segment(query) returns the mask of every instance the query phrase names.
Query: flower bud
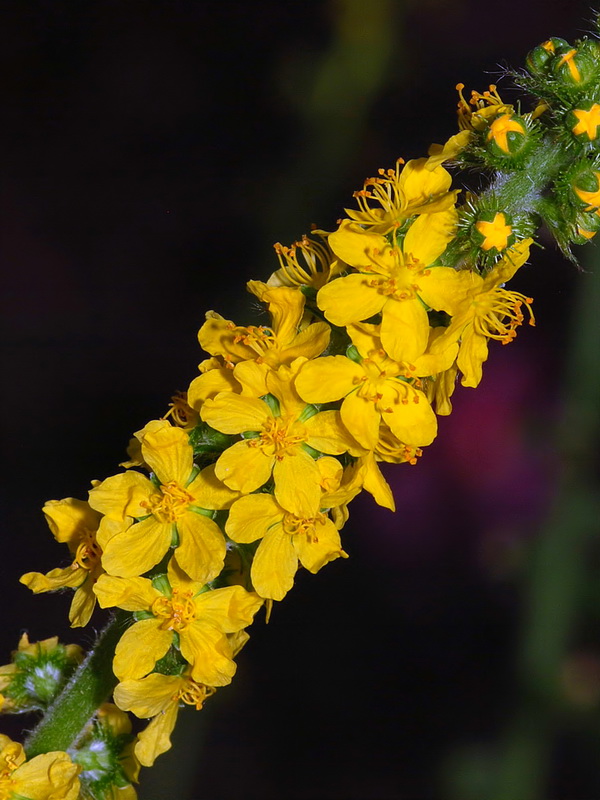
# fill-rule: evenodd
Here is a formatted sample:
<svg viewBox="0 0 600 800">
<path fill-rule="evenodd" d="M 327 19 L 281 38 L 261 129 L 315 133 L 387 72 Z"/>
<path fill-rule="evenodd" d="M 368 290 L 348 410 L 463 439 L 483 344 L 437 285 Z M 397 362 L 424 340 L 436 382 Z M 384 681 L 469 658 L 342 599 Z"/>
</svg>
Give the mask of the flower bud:
<svg viewBox="0 0 600 800">
<path fill-rule="evenodd" d="M 570 200 L 578 207 L 583 208 L 587 211 L 594 211 L 600 209 L 600 171 L 594 170 L 588 162 L 584 162 L 580 166 L 578 170 L 574 172 L 570 182 Z"/>
<path fill-rule="evenodd" d="M 578 91 L 590 85 L 598 76 L 598 63 L 588 48 L 579 47 L 570 49 L 563 53 L 558 53 L 554 56 L 551 67 L 552 75 L 564 88 Z"/>
<path fill-rule="evenodd" d="M 484 135 L 485 147 L 488 153 L 496 159 L 511 161 L 526 154 L 532 139 L 526 122 L 522 117 L 509 112 L 497 116 L 490 124 Z"/>
<path fill-rule="evenodd" d="M 471 230 L 471 239 L 476 246 L 488 253 L 494 255 L 503 251 L 509 246 L 513 244 L 516 238 L 513 231 L 511 217 L 503 212 L 491 210 L 487 210 L 480 213 Z"/>
<path fill-rule="evenodd" d="M 600 113 L 600 104 L 591 101 L 587 101 L 582 103 L 577 107 L 568 112 L 565 117 L 565 123 L 572 136 L 579 142 L 586 144 L 593 142 L 597 144 L 599 139 Z"/>
<path fill-rule="evenodd" d="M 597 211 L 591 212 L 582 211 L 577 213 L 573 226 L 571 237 L 572 243 L 583 245 L 590 241 L 600 229 L 600 212 Z"/>
<path fill-rule="evenodd" d="M 534 48 L 528 55 L 526 59 L 526 66 L 531 75 L 536 76 L 545 76 L 549 66 L 555 54 L 565 52 L 570 49 L 570 45 L 566 40 L 552 36 L 551 38 Z"/>
</svg>

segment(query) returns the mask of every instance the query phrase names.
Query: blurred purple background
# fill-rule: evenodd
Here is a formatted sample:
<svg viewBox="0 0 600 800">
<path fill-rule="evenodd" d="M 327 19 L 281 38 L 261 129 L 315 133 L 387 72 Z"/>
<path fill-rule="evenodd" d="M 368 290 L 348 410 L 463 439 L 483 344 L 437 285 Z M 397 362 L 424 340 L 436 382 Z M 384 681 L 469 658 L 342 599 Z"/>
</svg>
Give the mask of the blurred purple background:
<svg viewBox="0 0 600 800">
<path fill-rule="evenodd" d="M 315 106 L 316 78 L 333 46 L 343 2 L 78 2 L 10 2 L 2 12 L 3 125 L 2 130 L 2 437 L 4 453 L 2 628 L 4 662 L 25 627 L 33 640 L 59 632 L 68 641 L 90 642 L 92 634 L 66 628 L 66 596 L 34 597 L 16 581 L 24 571 L 50 569 L 67 559 L 47 530 L 40 508 L 49 498 L 85 497 L 90 480 L 115 473 L 131 432 L 164 412 L 171 393 L 188 385 L 202 356 L 195 337 L 207 308 L 243 323 L 255 314 L 243 282 L 267 276 L 277 264 L 270 244 L 297 239 L 314 222 L 330 230 L 364 178 L 399 157 L 418 157 L 454 132 L 455 83 L 483 89 L 509 65 L 520 66 L 529 48 L 553 34 L 572 39 L 583 31 L 591 14 L 584 2 L 390 2 L 364 2 L 365 27 L 376 10 L 387 13 L 388 64 L 376 92 L 362 98 L 331 93 L 314 128 L 302 109 Z M 542 528 L 560 468 L 552 435 L 561 407 L 561 380 L 572 295 L 579 275 L 546 241 L 514 287 L 534 296 L 537 328 L 524 327 L 511 347 L 494 346 L 479 390 L 457 389 L 454 415 L 440 419 L 440 436 L 417 465 L 386 468 L 399 508 L 395 515 L 377 508 L 368 496 L 355 501 L 343 544 L 352 558 L 328 565 L 318 576 L 299 575 L 296 589 L 274 611 L 268 627 L 258 621 L 234 682 L 177 732 L 178 747 L 145 777 L 140 800 L 249 798 L 298 800 L 463 797 L 451 778 L 466 756 L 475 786 L 515 704 L 515 650 L 522 610 L 522 583 L 529 545 Z M 576 732 L 562 736 L 548 779 L 548 797 L 581 800 L 600 796 L 597 760 Z M 584 650 L 592 700 L 598 680 L 594 650 Z"/>
</svg>

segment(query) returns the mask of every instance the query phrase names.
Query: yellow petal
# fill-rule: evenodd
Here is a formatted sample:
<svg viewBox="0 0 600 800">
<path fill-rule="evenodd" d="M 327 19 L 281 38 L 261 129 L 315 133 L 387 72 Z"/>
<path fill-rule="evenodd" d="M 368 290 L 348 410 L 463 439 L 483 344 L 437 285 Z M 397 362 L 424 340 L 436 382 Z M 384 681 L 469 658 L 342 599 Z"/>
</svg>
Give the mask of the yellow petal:
<svg viewBox="0 0 600 800">
<path fill-rule="evenodd" d="M 159 562 L 167 551 L 171 543 L 172 535 L 172 523 L 166 522 L 160 522 L 151 516 L 132 525 L 114 536 L 106 543 L 102 558 L 102 563 L 105 570 L 113 575 L 125 578 L 130 578 L 144 574 Z"/>
<path fill-rule="evenodd" d="M 285 349 L 282 354 L 285 358 L 284 364 L 289 364 L 298 357 L 305 357 L 309 359 L 315 358 L 321 354 L 328 346 L 330 340 L 331 328 L 326 322 L 316 322 L 309 325 L 297 334 L 289 345 Z"/>
<path fill-rule="evenodd" d="M 80 767 L 72 762 L 66 752 L 54 751 L 39 755 L 18 767 L 12 775 L 9 797 L 19 796 L 31 800 L 51 800 L 56 797 L 62 800 L 76 800 L 79 794 L 80 786 L 78 778 Z"/>
<path fill-rule="evenodd" d="M 233 372 L 236 382 L 240 385 L 241 389 L 240 393 L 242 396 L 258 398 L 267 393 L 266 382 L 266 376 L 270 370 L 267 364 L 253 361 L 243 361 L 235 366 Z"/>
<path fill-rule="evenodd" d="M 367 323 L 357 323 L 347 326 L 347 331 L 354 345 L 362 357 L 366 358 L 371 351 L 381 349 L 380 326 Z M 363 373 L 361 367 L 361 374 L 365 374 Z"/>
<path fill-rule="evenodd" d="M 261 301 L 268 303 L 269 313 L 272 318 L 272 328 L 281 347 L 287 346 L 295 337 L 304 312 L 305 298 L 301 291 L 297 288 L 287 287 L 271 287 L 261 283 L 262 289 L 258 296 Z M 258 286 L 259 282 L 253 281 L 249 283 Z"/>
<path fill-rule="evenodd" d="M 424 393 L 406 384 L 399 388 L 398 393 L 392 402 L 388 404 L 389 411 L 384 413 L 383 418 L 396 437 L 406 444 L 416 446 L 424 446 L 430 444 L 437 434 L 437 419 Z"/>
<path fill-rule="evenodd" d="M 228 685 L 236 671 L 236 666 L 232 658 L 231 646 L 225 635 L 211 625 L 200 621 L 196 621 L 180 632 L 180 646 L 183 657 L 192 665 L 191 674 L 192 679 L 199 683 L 214 687 Z"/>
<path fill-rule="evenodd" d="M 259 431 L 265 422 L 271 415 L 269 408 L 263 401 L 250 397 L 245 397 L 227 392 L 218 394 L 214 399 L 208 399 L 202 407 L 201 412 L 202 419 L 215 429 L 227 434 L 235 434 L 247 431 Z"/>
<path fill-rule="evenodd" d="M 358 269 L 372 266 L 374 258 L 378 260 L 382 259 L 391 265 L 390 248 L 388 241 L 383 235 L 366 231 L 360 226 L 346 219 L 336 231 L 329 235 L 328 242 L 335 255 L 346 263 Z"/>
<path fill-rule="evenodd" d="M 377 409 L 375 403 L 358 396 L 357 392 L 353 392 L 344 399 L 340 411 L 342 421 L 350 433 L 361 445 L 369 450 L 374 450 L 379 437 L 379 427 L 381 419 L 381 414 Z"/>
<path fill-rule="evenodd" d="M 66 498 L 58 501 L 52 500 L 45 503 L 42 510 L 52 533 L 57 541 L 69 543 L 78 542 L 84 530 L 96 531 L 100 520 L 100 514 L 92 509 L 88 503 L 74 498 Z"/>
<path fill-rule="evenodd" d="M 149 579 L 140 577 L 126 578 L 116 577 L 104 574 L 99 577 L 94 587 L 94 591 L 102 608 L 113 607 L 118 607 L 128 611 L 150 610 L 153 603 L 161 595 L 153 586 Z"/>
<path fill-rule="evenodd" d="M 318 451 L 332 455 L 339 455 L 346 452 L 351 452 L 355 443 L 342 424 L 339 412 L 334 410 L 320 412 L 306 420 L 305 425 L 307 436 L 307 444 Z"/>
<path fill-rule="evenodd" d="M 386 352 L 392 359 L 398 361 L 413 362 L 426 350 L 429 334 L 429 320 L 425 309 L 418 299 L 410 299 L 405 301 L 390 300 L 386 303 L 383 311 L 381 327 L 381 341 Z"/>
<path fill-rule="evenodd" d="M 270 478 L 274 461 L 274 456 L 265 455 L 259 447 L 252 446 L 252 440 L 247 440 L 236 443 L 222 453 L 215 465 L 215 475 L 231 488 L 246 494 L 253 492 L 265 483 Z"/>
<path fill-rule="evenodd" d="M 252 582 L 255 589 L 261 597 L 279 601 L 283 599 L 293 585 L 294 577 L 298 567 L 298 559 L 290 535 L 284 532 L 280 526 L 271 530 L 265 537 L 259 545 L 252 564 L 251 573 Z"/>
<path fill-rule="evenodd" d="M 193 580 L 197 581 L 203 585 L 214 579 L 222 571 L 226 550 L 225 539 L 218 525 L 212 519 L 189 510 L 178 520 L 177 527 L 179 534 L 179 545 L 176 549 L 176 556 L 178 564 Z"/>
<path fill-rule="evenodd" d="M 419 276 L 419 295 L 427 305 L 439 311 L 443 310 L 454 316 L 465 302 L 470 302 L 471 296 L 479 291 L 483 284 L 483 279 L 475 272 L 468 270 L 457 270 L 447 267 L 434 267 L 426 274 Z"/>
<path fill-rule="evenodd" d="M 456 209 L 452 208 L 438 213 L 421 214 L 411 225 L 406 235 L 403 245 L 403 253 L 411 255 L 425 266 L 430 265 L 439 258 L 446 248 L 448 244 L 455 236 L 458 216 Z"/>
<path fill-rule="evenodd" d="M 113 663 L 113 671 L 119 680 L 142 678 L 154 668 L 156 662 L 166 654 L 172 642 L 173 636 L 171 631 L 160 629 L 161 620 L 156 619 L 146 619 L 135 623 L 125 631 L 116 647 Z"/>
<path fill-rule="evenodd" d="M 154 718 L 138 735 L 134 750 L 135 756 L 142 766 L 148 767 L 153 765 L 156 758 L 170 749 L 171 743 L 170 737 L 175 726 L 179 708 L 175 701 L 165 711 Z"/>
<path fill-rule="evenodd" d="M 118 684 L 114 691 L 114 699 L 119 708 L 125 711 L 130 711 L 140 718 L 150 718 L 165 711 L 173 704 L 177 705 L 173 698 L 185 680 L 178 676 L 169 676 L 158 673 L 152 673 L 144 678 L 135 680 L 127 680 Z"/>
<path fill-rule="evenodd" d="M 301 399 L 295 388 L 295 378 L 302 365 L 307 362 L 305 358 L 297 358 L 291 366 L 282 365 L 276 370 L 271 371 L 267 376 L 266 382 L 268 391 L 278 399 L 280 406 L 282 416 L 288 416 L 294 419 L 298 418 L 304 409 L 306 405 L 305 401 Z"/>
<path fill-rule="evenodd" d="M 458 343 L 454 342 L 440 352 L 436 353 L 426 353 L 415 360 L 414 364 L 415 370 L 413 374 L 418 377 L 434 375 L 443 372 L 451 367 L 455 360 L 458 352 Z"/>
<path fill-rule="evenodd" d="M 183 486 L 188 482 L 193 466 L 193 450 L 189 442 L 188 434 L 180 428 L 168 424 L 160 429 L 142 434 L 142 453 L 146 462 L 162 484 L 174 481 Z"/>
<path fill-rule="evenodd" d="M 93 583 L 90 576 L 85 583 L 75 591 L 69 612 L 69 619 L 73 628 L 78 627 L 84 627 L 89 621 L 95 607 L 96 601 L 96 597 L 93 590 Z"/>
<path fill-rule="evenodd" d="M 364 489 L 372 495 L 378 505 L 389 509 L 395 512 L 395 503 L 392 491 L 389 485 L 381 472 L 373 454 L 369 453 L 361 459 L 361 472 Z"/>
<path fill-rule="evenodd" d="M 241 543 L 249 543 L 263 537 L 269 529 L 281 522 L 284 513 L 271 494 L 253 494 L 241 498 L 232 505 L 225 527 L 228 536 L 236 542 Z"/>
<path fill-rule="evenodd" d="M 386 297 L 378 291 L 377 286 L 370 286 L 371 276 L 355 273 L 335 280 L 322 287 L 318 293 L 317 298 L 318 307 L 323 311 L 328 321 L 337 326 L 341 326 L 367 319 L 380 312 L 386 301 Z"/>
<path fill-rule="evenodd" d="M 208 624 L 225 633 L 233 633 L 243 629 L 252 623 L 254 616 L 262 604 L 262 600 L 255 593 L 247 592 L 243 587 L 236 585 L 205 592 L 194 598 L 198 618 L 204 624 Z M 210 681 L 200 681 L 211 685 Z"/>
<path fill-rule="evenodd" d="M 363 368 L 343 355 L 324 357 L 305 363 L 298 375 L 295 382 L 296 388 L 300 396 L 308 403 L 326 403 L 338 400 L 356 388 L 356 383 L 364 374 Z"/>
<path fill-rule="evenodd" d="M 209 398 L 214 398 L 218 393 L 229 391 L 235 392 L 239 389 L 239 385 L 233 374 L 232 369 L 221 367 L 216 369 L 212 369 L 202 374 L 193 380 L 188 388 L 187 399 L 190 406 L 196 410 L 199 411 L 203 403 Z"/>
<path fill-rule="evenodd" d="M 273 475 L 275 482 L 274 494 L 278 503 L 287 510 L 300 517 L 312 517 L 318 512 L 320 503 L 321 491 L 320 483 L 321 479 L 320 473 L 315 461 L 310 455 L 301 448 L 295 448 L 293 452 L 284 456 L 281 460 L 276 460 L 273 469 Z"/>
<path fill-rule="evenodd" d="M 227 487 L 224 483 L 217 478 L 215 474 L 215 465 L 212 464 L 202 470 L 194 480 L 186 487 L 186 491 L 194 497 L 194 505 L 207 510 L 223 510 L 229 508 L 234 501 L 239 498 L 240 493 Z"/>
<path fill-rule="evenodd" d="M 463 375 L 461 382 L 462 386 L 476 388 L 479 384 L 482 377 L 482 366 L 488 357 L 488 345 L 487 338 L 483 335 L 476 334 L 473 329 L 473 326 L 469 326 L 464 330 L 459 352 L 457 359 L 457 364 Z"/>
<path fill-rule="evenodd" d="M 441 165 L 431 170 L 427 169 L 428 158 L 407 161 L 402 171 L 399 182 L 399 189 L 403 196 L 403 203 L 407 216 L 417 213 L 423 213 L 439 195 L 443 196 L 449 191 L 451 184 L 451 176 Z"/>
<path fill-rule="evenodd" d="M 339 533 L 332 521 L 327 517 L 324 522 L 316 524 L 314 536 L 309 539 L 306 534 L 298 533 L 293 538 L 293 544 L 302 565 L 315 575 L 324 565 L 338 558 L 346 555 L 342 549 Z"/>
<path fill-rule="evenodd" d="M 147 514 L 147 508 L 143 505 L 156 490 L 150 480 L 141 474 L 132 470 L 107 478 L 89 491 L 89 500 L 90 506 L 105 515 L 118 521 L 122 521 L 127 517 L 141 517 Z"/>
<path fill-rule="evenodd" d="M 514 244 L 503 256 L 486 277 L 484 281 L 485 290 L 489 290 L 495 286 L 501 285 L 511 279 L 519 268 L 526 262 L 529 257 L 530 247 L 534 239 L 528 238 Z"/>
<path fill-rule="evenodd" d="M 86 571 L 74 564 L 66 568 L 57 568 L 52 570 L 45 574 L 30 572 L 21 576 L 20 581 L 34 593 L 39 593 L 56 590 L 68 587 L 74 588 L 80 586 L 87 577 Z"/>
</svg>

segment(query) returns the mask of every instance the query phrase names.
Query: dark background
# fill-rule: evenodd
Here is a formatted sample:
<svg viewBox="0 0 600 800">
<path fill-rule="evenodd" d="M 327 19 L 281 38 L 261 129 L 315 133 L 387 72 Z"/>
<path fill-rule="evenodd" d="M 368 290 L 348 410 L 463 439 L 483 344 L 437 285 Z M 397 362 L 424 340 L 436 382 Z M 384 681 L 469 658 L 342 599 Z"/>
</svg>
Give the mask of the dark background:
<svg viewBox="0 0 600 800">
<path fill-rule="evenodd" d="M 202 357 L 195 334 L 210 307 L 242 324 L 254 322 L 255 309 L 243 286 L 248 278 L 265 278 L 276 266 L 272 242 L 289 243 L 316 223 L 330 230 L 365 177 L 403 157 L 418 157 L 455 132 L 455 83 L 483 89 L 550 34 L 572 39 L 589 27 L 587 3 L 504 0 L 483 5 L 470 0 L 295 2 L 53 2 L 8 2 L 1 15 L 2 133 L 2 353 L 3 521 L 2 642 L 5 662 L 24 628 L 33 640 L 59 633 L 68 641 L 91 642 L 93 632 L 68 630 L 66 595 L 33 596 L 16 581 L 21 573 L 66 564 L 66 553 L 54 544 L 39 510 L 46 499 L 85 496 L 91 479 L 115 474 L 131 432 L 163 413 L 172 391 L 186 388 Z M 494 771 L 504 764 L 502 742 L 521 706 L 517 658 L 526 601 L 530 550 L 543 531 L 561 468 L 553 434 L 562 412 L 565 359 L 573 295 L 581 276 L 545 243 L 516 281 L 516 288 L 534 295 L 538 326 L 523 329 L 510 349 L 494 345 L 479 390 L 458 389 L 453 417 L 440 419 L 440 435 L 417 466 L 386 469 L 399 509 L 393 516 L 362 496 L 353 505 L 343 544 L 352 558 L 329 565 L 317 576 L 299 574 L 296 589 L 274 611 L 268 627 L 258 621 L 232 686 L 218 693 L 201 714 L 182 713 L 174 750 L 143 775 L 140 800 L 259 798 L 266 800 L 491 799 Z M 584 800 L 600 797 L 598 762 L 600 676 L 597 620 L 584 616 L 565 653 L 564 702 L 575 710 L 550 743 L 540 779 L 543 797 Z M 516 788 L 504 800 L 529 800 Z"/>
</svg>

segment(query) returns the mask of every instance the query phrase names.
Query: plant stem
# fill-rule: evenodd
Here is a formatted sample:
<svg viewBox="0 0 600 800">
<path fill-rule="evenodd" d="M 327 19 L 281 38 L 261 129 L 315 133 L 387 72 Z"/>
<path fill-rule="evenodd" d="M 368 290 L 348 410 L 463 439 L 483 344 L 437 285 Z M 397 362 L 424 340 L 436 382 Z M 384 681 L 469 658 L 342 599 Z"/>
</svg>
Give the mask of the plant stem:
<svg viewBox="0 0 600 800">
<path fill-rule="evenodd" d="M 118 614 L 113 616 L 105 628 L 99 635 L 94 645 L 54 703 L 50 706 L 42 719 L 26 740 L 24 745 L 28 758 L 32 758 L 40 754 L 59 750 L 66 751 L 74 744 L 85 726 L 97 711 L 101 704 L 107 700 L 117 682 L 112 669 L 112 664 L 115 648 L 121 636 L 123 627 L 123 614 Z"/>
</svg>

